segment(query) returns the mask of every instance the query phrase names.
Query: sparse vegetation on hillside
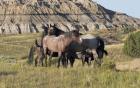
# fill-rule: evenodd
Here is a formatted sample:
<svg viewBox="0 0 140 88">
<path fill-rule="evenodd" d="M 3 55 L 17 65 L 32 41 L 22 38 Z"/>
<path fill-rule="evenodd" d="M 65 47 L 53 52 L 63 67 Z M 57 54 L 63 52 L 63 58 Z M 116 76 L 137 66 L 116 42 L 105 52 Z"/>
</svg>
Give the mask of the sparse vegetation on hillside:
<svg viewBox="0 0 140 88">
<path fill-rule="evenodd" d="M 123 33 L 126 34 L 131 32 L 136 31 L 136 27 L 135 29 L 134 27 L 129 25 L 129 26 L 122 28 Z"/>
</svg>

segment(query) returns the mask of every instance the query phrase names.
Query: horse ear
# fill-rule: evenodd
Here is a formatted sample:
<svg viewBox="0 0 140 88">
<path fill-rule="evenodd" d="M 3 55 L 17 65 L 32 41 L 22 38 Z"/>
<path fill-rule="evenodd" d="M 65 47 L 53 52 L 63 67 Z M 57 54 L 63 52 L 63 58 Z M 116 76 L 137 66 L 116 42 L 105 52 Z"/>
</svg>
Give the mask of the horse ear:
<svg viewBox="0 0 140 88">
<path fill-rule="evenodd" d="M 56 27 L 56 24 L 55 24 L 52 26 Z"/>
<path fill-rule="evenodd" d="M 49 24 L 47 24 L 47 27 L 49 27 Z"/>
<path fill-rule="evenodd" d="M 52 23 L 51 25 L 50 23 L 50 27 L 53 27 Z"/>
</svg>

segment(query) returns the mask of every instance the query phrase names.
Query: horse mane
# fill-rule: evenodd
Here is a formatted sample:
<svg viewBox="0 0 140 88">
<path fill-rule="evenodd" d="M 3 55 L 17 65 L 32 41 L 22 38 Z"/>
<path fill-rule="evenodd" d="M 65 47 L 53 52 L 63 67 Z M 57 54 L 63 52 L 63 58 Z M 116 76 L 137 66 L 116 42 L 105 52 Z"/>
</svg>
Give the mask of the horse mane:
<svg viewBox="0 0 140 88">
<path fill-rule="evenodd" d="M 72 37 L 73 35 L 77 37 L 81 36 L 80 35 L 80 34 L 78 30 L 71 30 L 73 31 L 65 32 L 64 35 L 66 37 Z"/>
<path fill-rule="evenodd" d="M 98 46 L 103 49 L 104 49 L 104 41 L 101 37 L 97 36 L 96 38 L 98 41 L 99 45 Z"/>
<path fill-rule="evenodd" d="M 42 26 L 43 32 L 43 34 L 46 35 L 48 34 L 48 27 L 44 25 Z"/>
<path fill-rule="evenodd" d="M 57 27 L 56 26 L 55 24 L 54 26 L 50 26 L 54 28 L 53 29 L 55 33 L 54 35 L 59 36 L 61 34 L 62 34 L 66 33 Z"/>
</svg>

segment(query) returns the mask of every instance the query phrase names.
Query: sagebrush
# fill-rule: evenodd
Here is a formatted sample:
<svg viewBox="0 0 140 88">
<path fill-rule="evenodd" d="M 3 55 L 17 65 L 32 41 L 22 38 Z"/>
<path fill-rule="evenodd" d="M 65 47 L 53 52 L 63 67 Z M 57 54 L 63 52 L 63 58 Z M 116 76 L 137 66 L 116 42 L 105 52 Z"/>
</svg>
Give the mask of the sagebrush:
<svg viewBox="0 0 140 88">
<path fill-rule="evenodd" d="M 124 53 L 130 56 L 135 57 L 140 57 L 140 31 L 136 31 L 138 32 L 134 32 L 130 34 L 129 35 L 125 42 L 124 47 Z"/>
</svg>

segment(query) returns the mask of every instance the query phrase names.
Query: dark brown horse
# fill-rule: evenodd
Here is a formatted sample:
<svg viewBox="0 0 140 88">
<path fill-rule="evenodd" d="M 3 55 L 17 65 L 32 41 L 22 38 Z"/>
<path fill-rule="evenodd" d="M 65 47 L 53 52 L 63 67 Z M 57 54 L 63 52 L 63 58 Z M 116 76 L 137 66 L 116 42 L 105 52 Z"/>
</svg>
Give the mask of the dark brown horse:
<svg viewBox="0 0 140 88">
<path fill-rule="evenodd" d="M 60 66 L 60 62 L 61 60 L 65 60 L 65 62 L 68 61 L 64 59 L 67 59 L 63 57 L 65 57 L 65 51 L 66 53 L 69 46 L 72 42 L 75 42 L 80 43 L 80 39 L 79 35 L 80 35 L 78 30 L 74 30 L 69 32 L 68 32 L 61 35 L 57 37 L 55 36 L 50 36 L 48 35 L 44 37 L 42 42 L 43 46 L 42 44 L 44 50 L 44 54 L 46 55 L 48 51 L 48 50 L 52 52 L 58 52 L 59 56 L 58 67 Z M 64 64 L 67 65 L 67 63 Z M 46 58 L 47 60 L 47 57 Z"/>
</svg>

